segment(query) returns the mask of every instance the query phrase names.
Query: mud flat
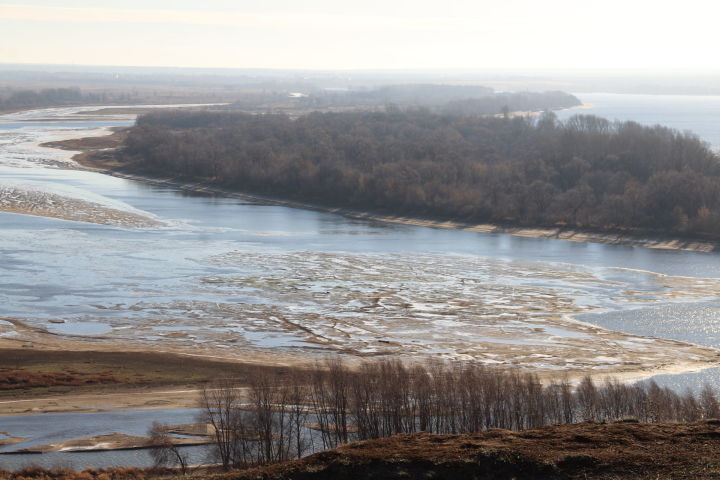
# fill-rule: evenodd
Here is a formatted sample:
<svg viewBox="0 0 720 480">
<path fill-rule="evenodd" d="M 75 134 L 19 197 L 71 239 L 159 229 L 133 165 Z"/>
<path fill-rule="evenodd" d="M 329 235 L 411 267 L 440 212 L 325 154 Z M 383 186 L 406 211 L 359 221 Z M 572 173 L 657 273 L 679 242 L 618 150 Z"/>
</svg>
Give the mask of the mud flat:
<svg viewBox="0 0 720 480">
<path fill-rule="evenodd" d="M 9 318 L 0 325 L 0 344 L 17 348 L 122 351 L 157 351 L 242 362 L 248 359 L 265 364 L 305 364 L 328 354 L 340 354 L 350 359 L 395 356 L 418 362 L 429 358 L 482 363 L 490 366 L 531 369 L 551 378 L 565 372 L 571 374 L 649 376 L 653 374 L 695 370 L 716 365 L 720 360 L 720 350 L 688 343 L 619 333 L 577 321 L 572 316 L 597 309 L 577 300 L 602 290 L 618 304 L 658 303 L 669 297 L 691 299 L 720 296 L 720 280 L 683 278 L 646 274 L 648 284 L 643 292 L 629 292 L 624 285 L 572 267 L 531 262 L 511 262 L 458 255 L 413 254 L 392 255 L 309 252 L 271 253 L 239 251 L 206 257 L 197 261 L 237 271 L 195 278 L 194 291 L 244 299 L 225 303 L 189 299 L 166 302 L 149 299 L 131 305 L 100 305 L 114 317 L 100 334 L 83 335 Z M 141 323 L 129 316 L 146 311 Z"/>
<path fill-rule="evenodd" d="M 203 437 L 209 437 L 215 434 L 215 429 L 210 423 L 191 423 L 193 424 L 169 425 L 159 427 L 160 431 L 172 435 L 196 436 Z"/>
</svg>

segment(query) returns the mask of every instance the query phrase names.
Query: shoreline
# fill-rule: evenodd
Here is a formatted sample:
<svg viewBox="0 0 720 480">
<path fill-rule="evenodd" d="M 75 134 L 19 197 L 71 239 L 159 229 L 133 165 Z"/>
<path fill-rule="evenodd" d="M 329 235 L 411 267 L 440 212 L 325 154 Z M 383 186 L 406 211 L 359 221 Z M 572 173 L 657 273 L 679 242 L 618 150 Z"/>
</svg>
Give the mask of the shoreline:
<svg viewBox="0 0 720 480">
<path fill-rule="evenodd" d="M 165 410 L 181 410 L 198 408 L 198 402 L 202 387 L 198 384 L 184 386 L 174 385 L 143 388 L 126 385 L 122 385 L 110 392 L 104 391 L 69 392 L 51 396 L 35 396 L 31 394 L 21 398 L 8 398 L 0 397 L 0 418 L 42 415 L 98 413 L 109 412 L 131 412 Z M 592 377 L 600 386 L 606 379 L 614 379 L 624 383 L 634 383 L 646 380 L 657 375 L 686 373 L 691 374 L 710 368 L 720 366 L 720 359 L 713 362 L 707 361 L 687 362 L 664 366 L 648 371 L 643 370 L 611 372 L 577 372 L 572 375 L 550 375 L 550 371 L 538 374 L 541 383 L 548 385 L 556 381 L 568 381 L 576 384 L 586 375 Z M 233 363 L 232 359 L 226 359 L 225 363 Z"/>
<path fill-rule="evenodd" d="M 720 250 L 720 241 L 705 240 L 698 238 L 685 238 L 678 236 L 609 231 L 605 232 L 559 227 L 508 225 L 488 223 L 471 223 L 454 220 L 438 220 L 430 218 L 384 214 L 379 212 L 367 211 L 309 203 L 297 200 L 284 199 L 232 190 L 216 186 L 204 181 L 192 180 L 173 177 L 162 177 L 133 171 L 125 164 L 121 164 L 114 159 L 111 149 L 118 146 L 118 135 L 123 133 L 115 131 L 107 137 L 89 137 L 91 145 L 84 148 L 83 139 L 76 139 L 65 142 L 49 142 L 40 145 L 51 148 L 60 148 L 80 152 L 71 158 L 83 169 L 94 172 L 149 184 L 176 188 L 187 192 L 241 199 L 275 205 L 342 215 L 349 218 L 412 226 L 470 231 L 479 233 L 504 234 L 528 238 L 551 239 L 579 242 L 634 246 L 658 249 L 679 250 L 708 253 Z M 108 139 L 109 146 L 103 148 L 99 147 L 98 138 Z"/>
<path fill-rule="evenodd" d="M 221 187 L 202 179 L 188 179 L 176 177 L 164 177 L 132 169 L 132 164 L 118 162 L 112 152 L 121 146 L 130 127 L 109 127 L 109 135 L 71 139 L 41 143 L 40 147 L 60 149 L 77 153 L 70 157 L 81 169 L 153 185 L 168 186 L 192 193 L 223 196 L 275 205 L 342 215 L 349 218 L 420 227 L 462 230 L 480 233 L 505 234 L 527 238 L 552 239 L 584 243 L 593 243 L 709 253 L 720 251 L 720 239 L 712 240 L 695 237 L 686 237 L 650 231 L 603 231 L 575 228 L 468 222 L 458 220 L 388 214 L 383 212 L 331 206 L 240 191 Z M 568 110 L 593 108 L 591 104 L 583 103 L 576 106 L 560 109 Z"/>
<path fill-rule="evenodd" d="M 7 359 L 0 363 L 0 372 L 9 368 L 30 374 L 51 371 L 69 371 L 81 375 L 80 380 L 113 369 L 118 380 L 114 383 L 62 388 L 54 387 L 0 392 L 0 417 L 49 414 L 188 409 L 196 407 L 203 382 L 212 378 L 220 371 L 239 376 L 241 388 L 246 385 L 246 379 L 256 371 L 311 371 L 325 356 L 314 357 L 305 353 L 272 352 L 242 348 L 230 356 L 227 352 L 211 351 L 197 352 L 183 348 L 161 349 L 149 345 L 124 343 L 100 338 L 84 339 L 46 333 L 42 328 L 25 326 L 26 333 L 11 339 L 0 339 L 0 357 Z M 643 357 L 630 355 L 619 364 L 604 368 L 597 365 L 579 365 L 562 370 L 518 365 L 498 365 L 489 367 L 536 373 L 543 384 L 561 381 L 577 382 L 589 375 L 599 382 L 611 377 L 627 384 L 664 374 L 693 373 L 720 366 L 720 350 L 682 341 L 643 337 L 657 344 L 657 348 L 635 352 Z M 602 342 L 640 338 L 594 326 Z M 364 358 L 344 357 L 345 363 L 351 366 L 368 359 Z M 410 365 L 424 359 L 406 356 L 403 361 Z M 164 371 L 153 378 L 147 377 L 147 371 Z M 655 359 L 651 362 L 642 359 L 649 355 Z M 117 365 L 123 365 L 123 371 L 115 371 Z M 655 354 L 661 350 L 666 352 L 659 356 Z"/>
</svg>

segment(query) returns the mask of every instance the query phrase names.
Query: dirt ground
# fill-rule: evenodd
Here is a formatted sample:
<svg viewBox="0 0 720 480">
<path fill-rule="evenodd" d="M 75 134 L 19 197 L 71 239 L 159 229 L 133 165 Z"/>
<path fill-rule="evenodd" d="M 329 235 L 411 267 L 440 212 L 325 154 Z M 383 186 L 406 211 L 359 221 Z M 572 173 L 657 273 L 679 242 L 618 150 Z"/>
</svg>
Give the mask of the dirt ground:
<svg viewBox="0 0 720 480">
<path fill-rule="evenodd" d="M 0 348 L 0 375 L 11 372 L 17 377 L 38 375 L 52 379 L 54 374 L 66 376 L 70 373 L 77 379 L 76 384 L 68 385 L 46 383 L 41 385 L 21 386 L 15 385 L 11 388 L 4 388 L 0 383 L 0 416 L 45 413 L 54 413 L 192 408 L 197 407 L 200 393 L 204 382 L 221 377 L 233 377 L 241 382 L 260 371 L 277 371 L 291 373 L 293 369 L 283 365 L 282 359 L 266 360 L 267 365 L 275 362 L 276 366 L 266 366 L 256 363 L 258 358 L 248 358 L 247 362 L 212 359 L 179 354 L 131 351 L 123 352 L 109 352 L 86 350 L 48 350 L 36 348 L 15 349 L 9 348 Z M 109 383 L 85 383 L 110 370 L 117 381 Z"/>
</svg>

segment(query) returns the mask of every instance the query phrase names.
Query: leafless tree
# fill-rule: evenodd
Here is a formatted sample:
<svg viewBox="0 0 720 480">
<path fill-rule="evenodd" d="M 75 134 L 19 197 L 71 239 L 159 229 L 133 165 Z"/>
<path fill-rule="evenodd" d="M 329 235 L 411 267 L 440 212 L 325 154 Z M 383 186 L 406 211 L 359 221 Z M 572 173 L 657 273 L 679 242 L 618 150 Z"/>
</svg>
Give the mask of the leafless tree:
<svg viewBox="0 0 720 480">
<path fill-rule="evenodd" d="M 174 443 L 172 438 L 167 432 L 163 425 L 158 422 L 154 422 L 147 433 L 150 438 L 150 453 L 156 466 L 178 465 L 183 475 L 187 474 L 188 460 L 186 453 L 181 451 L 179 446 Z"/>
<path fill-rule="evenodd" d="M 201 419 L 211 425 L 214 438 L 213 451 L 225 470 L 229 469 L 233 465 L 248 460 L 250 456 L 245 439 L 249 433 L 241 407 L 241 394 L 240 389 L 234 381 L 225 379 L 204 386 L 201 392 L 200 406 L 202 410 Z"/>
</svg>

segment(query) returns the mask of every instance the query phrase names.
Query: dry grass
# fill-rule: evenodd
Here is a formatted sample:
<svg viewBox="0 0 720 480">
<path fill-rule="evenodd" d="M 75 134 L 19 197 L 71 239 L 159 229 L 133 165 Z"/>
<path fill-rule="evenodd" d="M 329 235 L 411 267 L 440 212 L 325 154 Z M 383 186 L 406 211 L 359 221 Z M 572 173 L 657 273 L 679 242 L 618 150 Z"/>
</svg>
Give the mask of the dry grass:
<svg viewBox="0 0 720 480">
<path fill-rule="evenodd" d="M 149 469 L 131 468 L 87 469 L 78 472 L 64 469 L 51 469 L 49 470 L 38 467 L 28 467 L 21 470 L 14 472 L 0 470 L 0 480 L 146 480 L 173 476 L 176 472 L 170 469 Z"/>
<path fill-rule="evenodd" d="M 47 394 L 48 390 L 80 392 L 102 390 L 114 391 L 122 387 L 140 387 L 186 385 L 197 385 L 224 376 L 231 376 L 245 383 L 258 372 L 266 371 L 284 375 L 289 370 L 281 367 L 264 367 L 228 361 L 216 361 L 195 357 L 162 353 L 138 352 L 108 352 L 8 349 L 0 349 L 0 397 L 13 397 L 20 396 L 24 398 Z"/>
<path fill-rule="evenodd" d="M 8 370 L 4 371 L 0 371 L 0 390 L 26 389 L 29 388 L 61 386 L 78 386 L 98 384 L 109 384 L 120 383 L 120 380 L 109 371 L 98 375 L 88 374 L 81 372 L 71 370 L 66 373 L 42 373 L 30 372 L 23 370 Z"/>
<path fill-rule="evenodd" d="M 494 430 L 476 434 L 454 435 L 434 435 L 422 433 L 354 443 L 288 463 L 207 478 L 246 480 L 262 478 L 282 480 L 369 479 L 539 479 L 703 479 L 720 478 L 720 431 L 717 424 L 708 423 L 676 424 L 656 424 L 628 423 L 600 424 L 588 422 L 574 425 L 552 426 L 518 432 Z"/>
</svg>

